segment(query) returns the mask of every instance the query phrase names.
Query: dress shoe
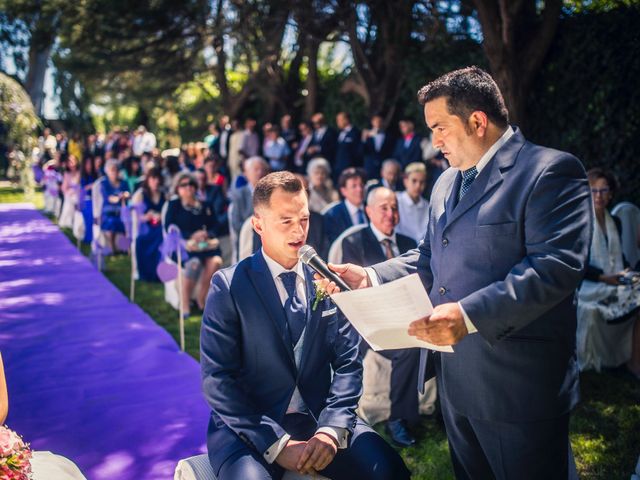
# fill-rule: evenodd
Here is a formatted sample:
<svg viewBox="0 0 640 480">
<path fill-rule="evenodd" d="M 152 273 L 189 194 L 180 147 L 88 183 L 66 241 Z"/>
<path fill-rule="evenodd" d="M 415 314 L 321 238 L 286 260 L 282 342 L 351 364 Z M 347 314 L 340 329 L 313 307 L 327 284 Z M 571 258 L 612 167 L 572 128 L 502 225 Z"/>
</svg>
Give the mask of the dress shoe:
<svg viewBox="0 0 640 480">
<path fill-rule="evenodd" d="M 385 429 L 387 433 L 391 438 L 392 442 L 396 445 L 400 447 L 407 447 L 412 445 L 416 443 L 415 439 L 414 439 L 406 428 L 402 419 L 396 420 L 389 420 L 386 424 Z"/>
</svg>

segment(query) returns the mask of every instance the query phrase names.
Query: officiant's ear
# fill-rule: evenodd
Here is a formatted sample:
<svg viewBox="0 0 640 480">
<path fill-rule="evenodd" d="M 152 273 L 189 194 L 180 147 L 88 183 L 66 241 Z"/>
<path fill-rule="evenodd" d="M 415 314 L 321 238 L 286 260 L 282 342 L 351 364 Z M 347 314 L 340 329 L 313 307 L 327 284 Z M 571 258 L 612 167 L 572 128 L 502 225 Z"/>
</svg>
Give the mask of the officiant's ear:
<svg viewBox="0 0 640 480">
<path fill-rule="evenodd" d="M 489 121 L 488 116 L 482 111 L 478 110 L 473 112 L 472 112 L 468 120 L 468 128 L 470 131 L 470 133 L 480 138 L 485 137 Z"/>
</svg>

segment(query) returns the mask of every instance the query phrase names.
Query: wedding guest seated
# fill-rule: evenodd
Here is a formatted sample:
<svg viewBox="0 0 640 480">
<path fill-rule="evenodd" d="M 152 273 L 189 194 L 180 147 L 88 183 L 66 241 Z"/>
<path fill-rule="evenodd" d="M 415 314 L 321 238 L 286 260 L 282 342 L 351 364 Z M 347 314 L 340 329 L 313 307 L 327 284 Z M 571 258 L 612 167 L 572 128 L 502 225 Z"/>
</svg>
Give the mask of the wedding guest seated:
<svg viewBox="0 0 640 480">
<path fill-rule="evenodd" d="M 122 171 L 123 179 L 127 182 L 128 188 L 130 192 L 135 192 L 139 186 L 143 172 L 140 158 L 136 156 L 129 156 L 124 162 L 124 167 Z"/>
<path fill-rule="evenodd" d="M 316 212 L 321 213 L 328 204 L 338 201 L 340 198 L 338 193 L 333 186 L 331 178 L 331 168 L 329 163 L 325 158 L 318 157 L 311 160 L 307 167 L 307 175 L 309 183 L 309 210 Z"/>
<path fill-rule="evenodd" d="M 198 199 L 196 195 L 197 183 L 192 174 L 187 172 L 182 172 L 176 176 L 175 193 L 179 197 L 170 201 L 167 208 L 164 226 L 166 230 L 171 225 L 176 225 L 180 230 L 182 236 L 187 242 L 188 259 L 184 260 L 183 276 L 182 303 L 185 314 L 189 314 L 191 308 L 196 307 L 203 310 L 209 283 L 213 274 L 222 266 L 221 252 L 219 248 L 217 239 L 219 227 L 211 205 Z M 199 294 L 194 305 L 190 302 L 198 280 Z"/>
<path fill-rule="evenodd" d="M 121 208 L 126 202 L 130 196 L 127 183 L 119 178 L 118 160 L 111 159 L 106 162 L 105 168 L 106 178 L 100 185 L 102 192 L 103 203 L 101 213 L 101 223 L 100 227 L 106 238 L 109 246 L 114 254 L 117 252 L 116 243 L 116 234 L 125 234 L 125 227 L 120 217 Z"/>
<path fill-rule="evenodd" d="M 291 172 L 276 172 L 265 177 L 255 186 L 253 227 L 263 240 L 261 250 L 237 264 L 219 272 L 213 278 L 202 321 L 201 338 L 201 356 L 202 387 L 211 411 L 207 436 L 209 462 L 219 480 L 259 480 L 280 479 L 287 470 L 313 475 L 317 472 L 334 480 L 404 480 L 411 476 L 399 455 L 355 413 L 362 390 L 362 365 L 358 349 L 359 335 L 327 298 L 314 302 L 313 271 L 298 259 L 298 251 L 306 241 L 309 213 L 306 194 L 300 181 Z"/>
<path fill-rule="evenodd" d="M 76 210 L 80 198 L 79 191 L 80 190 L 81 174 L 77 158 L 73 155 L 69 155 L 66 164 L 66 168 L 63 177 L 61 188 L 63 196 L 63 203 L 61 213 L 58 220 L 59 227 L 72 228 Z"/>
<path fill-rule="evenodd" d="M 207 167 L 207 165 L 212 165 L 213 161 L 212 157 L 208 157 L 205 163 L 205 167 L 198 169 L 194 172 L 198 185 L 198 190 L 196 195 L 198 199 L 211 205 L 216 216 L 219 227 L 219 235 L 228 235 L 228 206 L 229 202 L 226 196 L 224 186 L 219 182 L 211 181 L 208 171 L 211 171 L 211 167 Z M 217 174 L 220 179 L 225 180 L 221 175 Z"/>
<path fill-rule="evenodd" d="M 396 228 L 396 232 L 407 236 L 419 243 L 424 237 L 428 222 L 429 208 L 429 204 L 423 197 L 427 182 L 427 169 L 423 162 L 415 162 L 408 165 L 405 169 L 403 182 L 405 190 L 397 194 L 398 204 L 398 208 L 400 216 L 400 220 Z"/>
<path fill-rule="evenodd" d="M 159 281 L 155 270 L 160 260 L 160 247 L 163 241 L 161 219 L 161 213 L 166 197 L 162 189 L 163 176 L 159 168 L 153 168 L 146 173 L 141 189 L 136 191 L 132 198 L 132 204 L 143 206 L 139 232 L 136 241 L 136 256 L 139 279 L 147 281 Z"/>
<path fill-rule="evenodd" d="M 370 221 L 369 225 L 351 233 L 346 233 L 342 241 L 342 255 L 337 263 L 352 263 L 366 267 L 379 263 L 405 253 L 417 246 L 416 241 L 395 231 L 399 218 L 397 201 L 395 193 L 386 187 L 377 187 L 368 194 L 366 211 Z M 415 440 L 407 429 L 407 423 L 414 423 L 418 420 L 419 410 L 418 392 L 415 383 L 418 373 L 420 350 L 415 348 L 389 350 L 377 352 L 392 361 L 390 385 L 390 400 L 391 404 L 390 415 L 385 428 L 394 443 L 399 446 L 406 447 L 414 444 Z M 364 341 L 359 345 L 363 356 L 370 347 Z"/>
<path fill-rule="evenodd" d="M 263 144 L 263 155 L 268 162 L 272 171 L 278 171 L 286 169 L 288 159 L 291 153 L 291 149 L 285 140 L 280 136 L 278 126 L 268 124 L 264 130 L 265 137 Z"/>
<path fill-rule="evenodd" d="M 403 190 L 402 179 L 402 167 L 399 162 L 394 159 L 387 159 L 382 164 L 380 172 L 380 180 L 372 180 L 368 182 L 366 188 L 367 192 L 371 191 L 374 188 L 381 186 L 388 188 L 395 192 Z"/>
<path fill-rule="evenodd" d="M 333 243 L 343 231 L 352 226 L 367 223 L 367 219 L 364 210 L 364 200 L 365 192 L 366 174 L 363 169 L 350 167 L 341 173 L 338 181 L 340 193 L 345 199 L 324 213 L 325 234 L 329 245 Z"/>
<path fill-rule="evenodd" d="M 228 182 L 227 178 L 220 172 L 221 163 L 218 157 L 211 155 L 209 155 L 204 161 L 203 167 L 207 175 L 207 184 L 220 187 L 225 195 L 227 190 Z"/>
<path fill-rule="evenodd" d="M 640 322 L 638 313 L 640 312 L 640 283 L 628 282 L 633 279 L 624 276 L 626 263 L 622 253 L 620 223 L 608 212 L 607 208 L 615 193 L 617 185 L 614 175 L 606 170 L 597 168 L 587 172 L 594 205 L 595 217 L 588 269 L 584 280 L 578 291 L 578 313 L 577 346 L 578 360 L 581 369 L 625 366 L 635 376 L 640 379 Z"/>
<path fill-rule="evenodd" d="M 93 209 L 92 204 L 91 191 L 94 183 L 99 177 L 96 170 L 94 158 L 91 156 L 85 156 L 82 162 L 81 177 L 80 185 L 83 191 L 83 196 L 84 200 L 82 205 L 80 206 L 85 225 L 85 234 L 82 241 L 85 243 L 91 243 L 92 239 Z"/>
</svg>

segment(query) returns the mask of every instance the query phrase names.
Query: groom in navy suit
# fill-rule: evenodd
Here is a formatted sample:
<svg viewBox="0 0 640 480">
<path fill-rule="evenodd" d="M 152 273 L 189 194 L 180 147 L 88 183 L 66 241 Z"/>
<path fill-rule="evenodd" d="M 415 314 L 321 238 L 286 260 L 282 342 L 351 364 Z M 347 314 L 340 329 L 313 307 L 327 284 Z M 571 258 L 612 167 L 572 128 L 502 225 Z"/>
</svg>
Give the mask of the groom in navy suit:
<svg viewBox="0 0 640 480">
<path fill-rule="evenodd" d="M 418 94 L 435 148 L 439 148 L 452 167 L 442 173 L 433 189 L 427 230 L 418 248 L 401 257 L 376 265 L 368 272 L 352 264 L 334 267 L 352 287 L 390 281 L 417 271 L 434 306 L 432 316 L 412 322 L 408 333 L 437 345 L 454 345 L 452 353 L 435 354 L 422 350 L 418 384 L 423 387 L 426 372 L 434 366 L 455 474 L 458 479 L 572 479 L 577 477 L 569 440 L 569 413 L 578 401 L 578 369 L 576 359 L 576 318 L 575 293 L 586 268 L 592 227 L 590 190 L 582 164 L 573 155 L 528 143 L 518 128 L 510 126 L 502 95 L 490 75 L 475 66 L 448 73 L 422 88 Z"/>
<path fill-rule="evenodd" d="M 204 394 L 212 410 L 207 441 L 210 462 L 219 480 L 253 480 L 280 479 L 286 470 L 310 473 L 320 472 L 333 480 L 376 479 L 392 480 L 409 478 L 409 473 L 399 455 L 355 414 L 362 389 L 362 366 L 359 354 L 359 336 L 328 298 L 316 302 L 312 271 L 298 259 L 298 250 L 306 243 L 309 213 L 306 193 L 300 180 L 290 172 L 276 172 L 265 177 L 256 184 L 253 197 L 254 213 L 252 223 L 262 242 L 262 250 L 234 266 L 220 271 L 213 277 L 204 313 L 201 334 L 201 363 Z"/>
</svg>

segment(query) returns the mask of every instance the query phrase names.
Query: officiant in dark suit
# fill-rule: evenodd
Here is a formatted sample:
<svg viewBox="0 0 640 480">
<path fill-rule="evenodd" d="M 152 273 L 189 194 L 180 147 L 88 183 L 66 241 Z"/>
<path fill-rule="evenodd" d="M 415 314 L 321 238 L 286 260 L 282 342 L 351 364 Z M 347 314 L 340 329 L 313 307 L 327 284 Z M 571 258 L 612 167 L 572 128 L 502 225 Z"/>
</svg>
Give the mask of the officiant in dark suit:
<svg viewBox="0 0 640 480">
<path fill-rule="evenodd" d="M 210 461 L 218 480 L 257 480 L 280 479 L 287 469 L 312 474 L 319 471 L 333 480 L 385 480 L 408 479 L 409 473 L 399 455 L 373 430 L 355 415 L 362 389 L 362 365 L 359 353 L 360 337 L 327 297 L 316 302 L 312 270 L 298 260 L 298 251 L 306 242 L 309 214 L 306 193 L 300 180 L 292 173 L 284 171 L 270 174 L 258 182 L 254 189 L 252 225 L 261 238 L 263 249 L 235 265 L 220 271 L 213 277 L 204 312 L 201 334 L 201 365 L 204 395 L 211 408 L 207 442 Z"/>
<path fill-rule="evenodd" d="M 503 98 L 491 76 L 474 66 L 444 74 L 421 89 L 417 97 L 424 108 L 426 124 L 433 131 L 433 146 L 440 149 L 452 167 L 442 173 L 432 192 L 428 228 L 419 247 L 398 258 L 373 266 L 369 274 L 355 265 L 334 267 L 353 287 L 386 282 L 418 272 L 435 308 L 431 316 L 411 323 L 409 334 L 438 345 L 453 345 L 454 352 L 435 354 L 422 350 L 419 377 L 421 387 L 430 368 L 434 366 L 455 475 L 460 479 L 577 479 L 569 438 L 569 415 L 579 398 L 576 353 L 576 317 L 575 292 L 585 273 L 592 228 L 592 208 L 589 187 L 582 163 L 571 154 L 530 144 L 517 127 L 510 126 Z"/>
</svg>

